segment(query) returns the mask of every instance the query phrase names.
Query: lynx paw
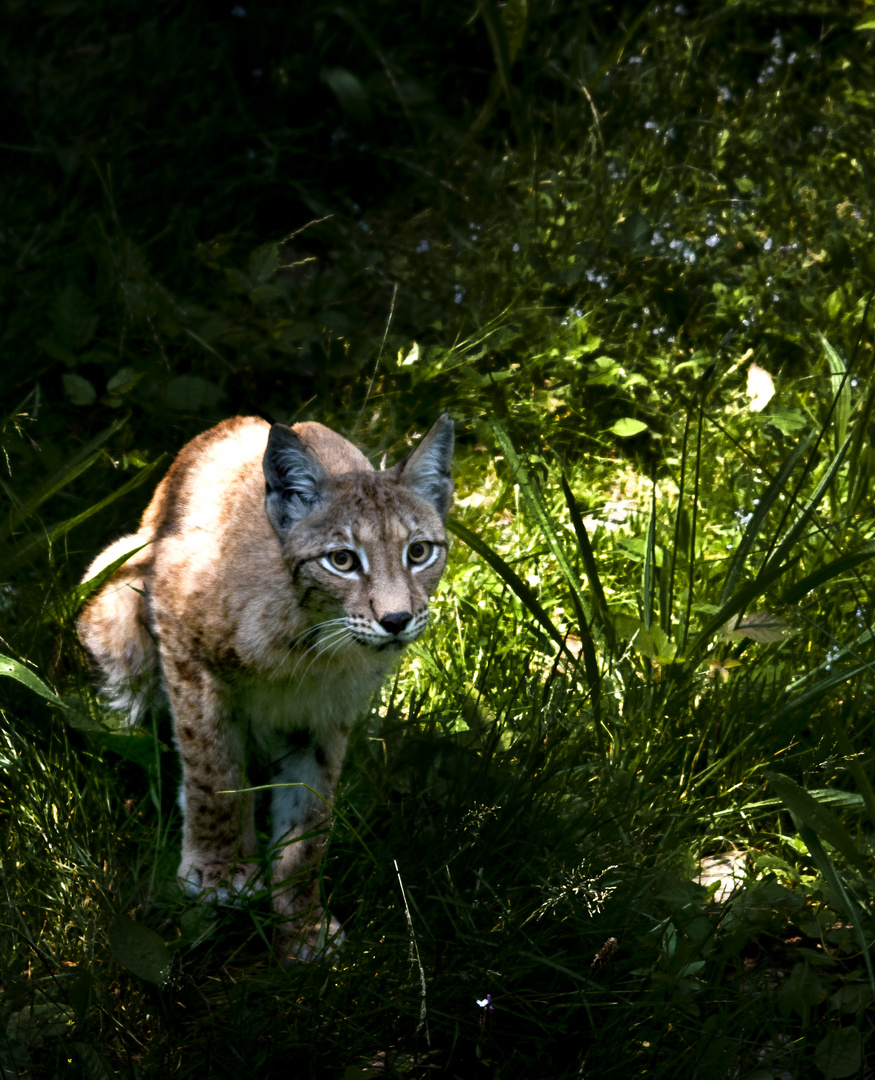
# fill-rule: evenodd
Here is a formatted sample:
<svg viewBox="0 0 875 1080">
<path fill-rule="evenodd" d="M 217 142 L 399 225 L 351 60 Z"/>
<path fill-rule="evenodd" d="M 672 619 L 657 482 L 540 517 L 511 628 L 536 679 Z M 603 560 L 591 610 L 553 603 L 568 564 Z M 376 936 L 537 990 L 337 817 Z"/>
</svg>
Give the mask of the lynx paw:
<svg viewBox="0 0 875 1080">
<path fill-rule="evenodd" d="M 239 906 L 245 898 L 265 888 L 256 865 L 252 863 L 238 863 L 234 864 L 212 863 L 197 859 L 184 859 L 178 870 L 178 879 L 187 896 L 198 897 L 220 904 L 230 906 Z"/>
<path fill-rule="evenodd" d="M 300 962 L 309 962 L 322 957 L 331 957 L 342 945 L 345 938 L 345 934 L 338 920 L 332 917 L 326 923 L 326 918 L 323 914 L 316 922 L 309 922 L 303 927 L 289 927 L 278 930 L 275 937 L 275 946 L 278 957 L 285 964 Z"/>
</svg>

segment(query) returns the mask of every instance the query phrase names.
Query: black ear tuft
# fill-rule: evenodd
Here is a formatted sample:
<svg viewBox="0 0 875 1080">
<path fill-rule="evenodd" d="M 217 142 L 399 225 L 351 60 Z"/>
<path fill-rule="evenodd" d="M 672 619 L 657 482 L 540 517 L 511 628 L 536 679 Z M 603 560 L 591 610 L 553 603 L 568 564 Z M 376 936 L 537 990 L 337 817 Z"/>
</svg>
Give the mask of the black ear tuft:
<svg viewBox="0 0 875 1080">
<path fill-rule="evenodd" d="M 440 515 L 445 518 L 452 502 L 453 483 L 450 471 L 454 448 L 454 423 L 448 415 L 444 414 L 436 422 L 428 433 L 412 453 L 395 467 L 400 481 L 408 486 L 417 496 L 434 506 Z"/>
<path fill-rule="evenodd" d="M 291 428 L 281 424 L 274 424 L 271 428 L 263 460 L 266 489 L 265 504 L 267 513 L 276 532 L 282 541 L 293 524 L 305 517 L 321 503 L 326 475 L 322 467 Z"/>
</svg>

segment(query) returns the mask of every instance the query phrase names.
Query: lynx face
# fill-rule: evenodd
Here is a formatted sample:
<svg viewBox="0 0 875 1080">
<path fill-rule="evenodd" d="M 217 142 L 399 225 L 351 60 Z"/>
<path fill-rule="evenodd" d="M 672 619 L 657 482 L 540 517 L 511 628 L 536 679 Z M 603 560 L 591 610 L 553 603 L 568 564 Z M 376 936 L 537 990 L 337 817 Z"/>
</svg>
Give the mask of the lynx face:
<svg viewBox="0 0 875 1080">
<path fill-rule="evenodd" d="M 351 643 L 366 651 L 399 651 L 421 633 L 428 621 L 428 598 L 445 568 L 447 543 L 443 517 L 452 491 L 447 471 L 433 461 L 412 459 L 386 472 L 358 472 L 331 476 L 309 456 L 305 457 L 299 440 L 289 429 L 273 428 L 265 456 L 266 502 L 269 516 L 282 543 L 283 556 L 299 598 L 300 609 L 308 618 L 307 635 L 334 649 Z"/>
<path fill-rule="evenodd" d="M 177 876 L 187 891 L 229 901 L 269 880 L 278 921 L 277 947 L 283 958 L 309 959 L 325 942 L 316 866 L 323 848 L 351 725 L 404 647 L 418 637 L 428 622 L 428 599 L 445 568 L 447 541 L 444 521 L 452 496 L 453 424 L 443 416 L 409 456 L 390 470 L 377 472 L 351 443 L 317 423 L 271 426 L 253 418 L 234 418 L 201 435 L 184 447 L 156 491 L 135 535 L 122 538 L 100 555 L 85 574 L 87 579 L 126 552 L 135 552 L 87 604 L 78 622 L 80 636 L 102 673 L 104 693 L 136 719 L 156 681 L 167 690 L 182 764 L 182 858 Z M 259 851 L 249 770 L 273 782 L 271 849 Z M 329 936 L 340 929 L 334 920 L 326 924 Z"/>
<path fill-rule="evenodd" d="M 327 487 L 324 510 L 320 508 L 289 530 L 283 551 L 294 585 L 300 590 L 301 606 L 311 623 L 307 633 L 332 646 L 352 643 L 365 650 L 398 651 L 418 637 L 428 623 L 428 598 L 445 568 L 447 543 L 443 522 L 436 512 L 429 513 L 394 481 L 375 473 L 363 484 L 359 478 L 352 492 L 350 482 L 336 481 Z M 363 512 L 362 499 L 371 509 L 380 504 L 380 516 Z"/>
</svg>

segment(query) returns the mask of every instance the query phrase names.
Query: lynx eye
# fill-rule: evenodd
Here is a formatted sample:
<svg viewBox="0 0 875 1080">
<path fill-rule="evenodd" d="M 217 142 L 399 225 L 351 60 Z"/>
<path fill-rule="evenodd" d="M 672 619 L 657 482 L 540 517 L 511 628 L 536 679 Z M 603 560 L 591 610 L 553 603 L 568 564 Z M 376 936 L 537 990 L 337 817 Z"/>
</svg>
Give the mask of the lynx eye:
<svg viewBox="0 0 875 1080">
<path fill-rule="evenodd" d="M 413 566 L 419 566 L 427 564 L 430 560 L 434 549 L 434 545 L 428 542 L 418 541 L 409 545 L 407 552 L 408 563 Z"/>
<path fill-rule="evenodd" d="M 341 549 L 329 553 L 327 558 L 332 568 L 342 573 L 349 573 L 359 568 L 359 560 L 357 556 L 354 552 L 347 549 Z"/>
</svg>

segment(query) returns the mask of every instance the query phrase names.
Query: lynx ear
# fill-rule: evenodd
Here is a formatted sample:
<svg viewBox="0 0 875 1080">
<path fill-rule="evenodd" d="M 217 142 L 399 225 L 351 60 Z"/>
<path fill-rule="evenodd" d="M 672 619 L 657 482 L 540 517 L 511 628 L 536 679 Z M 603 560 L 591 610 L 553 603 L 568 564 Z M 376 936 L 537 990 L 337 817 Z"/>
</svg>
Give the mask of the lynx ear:
<svg viewBox="0 0 875 1080">
<path fill-rule="evenodd" d="M 291 428 L 277 423 L 271 427 L 263 462 L 266 485 L 265 506 L 269 519 L 282 541 L 291 526 L 309 514 L 321 502 L 326 475 L 322 467 Z"/>
<path fill-rule="evenodd" d="M 391 471 L 416 495 L 433 506 L 444 519 L 452 503 L 453 485 L 450 470 L 454 447 L 454 425 L 448 414 L 443 414 L 416 448 Z"/>
</svg>

